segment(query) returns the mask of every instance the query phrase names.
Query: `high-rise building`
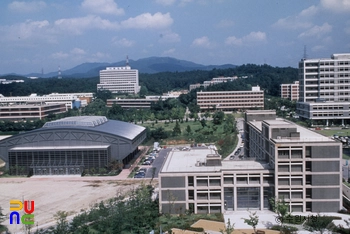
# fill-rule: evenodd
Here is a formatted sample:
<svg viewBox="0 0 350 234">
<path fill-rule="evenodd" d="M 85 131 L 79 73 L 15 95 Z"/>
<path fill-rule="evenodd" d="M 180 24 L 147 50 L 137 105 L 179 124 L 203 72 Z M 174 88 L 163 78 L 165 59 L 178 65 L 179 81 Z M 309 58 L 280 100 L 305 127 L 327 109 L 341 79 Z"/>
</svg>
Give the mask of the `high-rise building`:
<svg viewBox="0 0 350 234">
<path fill-rule="evenodd" d="M 108 67 L 104 70 L 100 70 L 100 84 L 97 84 L 97 90 L 108 90 L 114 93 L 132 93 L 137 94 L 140 90 L 138 69 L 132 69 L 129 65 L 127 59 L 127 63 L 125 67 Z"/>
<path fill-rule="evenodd" d="M 350 120 L 350 54 L 333 54 L 331 58 L 319 59 L 302 59 L 299 63 L 299 101 L 297 104 L 297 112 L 299 116 L 307 119 L 318 120 L 342 120 L 344 125 L 344 120 Z"/>
</svg>

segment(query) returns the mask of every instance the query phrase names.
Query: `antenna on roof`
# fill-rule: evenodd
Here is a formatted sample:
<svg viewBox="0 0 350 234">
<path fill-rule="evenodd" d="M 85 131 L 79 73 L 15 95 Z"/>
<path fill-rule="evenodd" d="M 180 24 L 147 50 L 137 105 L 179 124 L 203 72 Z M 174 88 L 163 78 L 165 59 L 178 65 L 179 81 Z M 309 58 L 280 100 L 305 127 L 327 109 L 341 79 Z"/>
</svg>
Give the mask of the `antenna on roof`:
<svg viewBox="0 0 350 234">
<path fill-rule="evenodd" d="M 126 66 L 129 66 L 129 61 L 128 56 L 127 54 L 126 61 Z"/>
<path fill-rule="evenodd" d="M 307 59 L 307 49 L 305 44 L 304 47 L 304 51 L 303 58 L 304 60 Z"/>
</svg>

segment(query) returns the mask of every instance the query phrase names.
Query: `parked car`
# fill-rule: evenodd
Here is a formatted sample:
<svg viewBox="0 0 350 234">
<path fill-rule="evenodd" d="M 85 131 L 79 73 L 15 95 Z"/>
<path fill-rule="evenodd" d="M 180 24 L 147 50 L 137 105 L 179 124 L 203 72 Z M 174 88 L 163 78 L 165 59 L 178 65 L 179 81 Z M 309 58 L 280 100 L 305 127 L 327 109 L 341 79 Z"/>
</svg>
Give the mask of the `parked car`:
<svg viewBox="0 0 350 234">
<path fill-rule="evenodd" d="M 151 162 L 148 160 L 147 160 L 143 162 L 142 165 L 151 165 Z"/>
<path fill-rule="evenodd" d="M 134 178 L 144 178 L 145 176 L 145 174 L 143 173 L 138 173 L 134 175 Z"/>
<path fill-rule="evenodd" d="M 147 172 L 147 168 L 141 168 L 137 171 L 140 172 L 146 173 Z"/>
<path fill-rule="evenodd" d="M 229 159 L 232 160 L 235 158 L 234 154 L 233 156 L 232 154 Z"/>
</svg>

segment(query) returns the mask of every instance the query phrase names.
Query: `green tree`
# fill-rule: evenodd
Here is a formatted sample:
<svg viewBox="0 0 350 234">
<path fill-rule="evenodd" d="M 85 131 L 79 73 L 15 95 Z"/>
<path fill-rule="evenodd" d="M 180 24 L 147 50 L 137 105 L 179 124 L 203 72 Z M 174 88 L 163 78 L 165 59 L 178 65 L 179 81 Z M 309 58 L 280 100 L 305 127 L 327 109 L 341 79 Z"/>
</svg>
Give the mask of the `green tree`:
<svg viewBox="0 0 350 234">
<path fill-rule="evenodd" d="M 273 211 L 278 215 L 278 220 L 280 221 L 281 225 L 281 231 L 284 227 L 284 222 L 289 214 L 289 207 L 287 203 L 286 203 L 284 199 L 278 199 L 273 197 L 269 200 Z"/>
<path fill-rule="evenodd" d="M 5 231 L 8 229 L 3 225 L 1 224 L 4 220 L 5 222 L 6 216 L 2 213 L 2 209 L 3 210 L 1 206 L 0 205 L 0 232 Z"/>
<path fill-rule="evenodd" d="M 53 232 L 55 234 L 64 234 L 68 233 L 69 227 L 69 223 L 68 225 L 67 219 L 68 213 L 64 211 L 58 211 L 54 216 L 54 217 L 56 221 L 56 226 Z"/>
<path fill-rule="evenodd" d="M 108 108 L 107 110 L 106 104 L 103 100 L 99 99 L 96 99 L 96 100 L 92 102 L 83 109 L 82 112 L 85 115 L 91 115 L 106 116 Z"/>
<path fill-rule="evenodd" d="M 95 95 L 95 99 L 100 99 L 104 101 L 105 102 L 107 102 L 107 99 L 112 99 L 113 97 L 112 92 L 108 90 L 98 90 Z"/>
<path fill-rule="evenodd" d="M 175 127 L 173 129 L 173 135 L 176 136 L 181 134 L 181 129 L 180 125 L 178 121 L 176 121 Z"/>
<path fill-rule="evenodd" d="M 250 211 L 249 210 L 250 216 L 249 214 L 249 219 L 243 218 L 241 218 L 245 221 L 243 222 L 247 224 L 250 226 L 252 226 L 255 234 L 257 233 L 256 229 L 256 225 L 257 226 L 259 222 L 259 218 L 258 215 L 255 214 L 258 212 L 253 212 L 253 213 Z"/>
<path fill-rule="evenodd" d="M 228 225 L 226 225 L 224 230 L 221 229 L 220 232 L 223 234 L 232 234 L 234 230 L 234 224 L 235 226 L 234 222 L 232 225 L 229 218 L 227 224 Z"/>
<path fill-rule="evenodd" d="M 218 111 L 214 113 L 213 116 L 213 123 L 216 125 L 220 125 L 223 121 L 225 116 L 224 112 L 220 111 Z"/>
<path fill-rule="evenodd" d="M 203 128 L 206 126 L 206 121 L 203 117 L 200 122 Z"/>
<path fill-rule="evenodd" d="M 332 223 L 333 219 L 332 217 L 326 216 L 321 216 L 318 214 L 313 218 L 309 219 L 304 225 L 305 229 L 311 232 L 315 232 L 316 231 L 321 233 L 322 234 L 326 231 L 327 227 Z"/>
<path fill-rule="evenodd" d="M 192 131 L 190 125 L 187 125 L 186 130 L 187 134 L 190 135 Z"/>
</svg>

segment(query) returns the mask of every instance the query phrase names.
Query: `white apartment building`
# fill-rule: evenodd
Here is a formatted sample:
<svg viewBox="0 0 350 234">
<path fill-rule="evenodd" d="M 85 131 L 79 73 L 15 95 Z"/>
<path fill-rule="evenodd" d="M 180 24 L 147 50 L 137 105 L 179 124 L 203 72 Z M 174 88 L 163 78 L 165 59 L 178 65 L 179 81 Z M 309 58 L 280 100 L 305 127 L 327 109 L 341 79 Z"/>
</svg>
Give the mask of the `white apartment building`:
<svg viewBox="0 0 350 234">
<path fill-rule="evenodd" d="M 210 110 L 214 110 L 231 111 L 243 109 L 264 109 L 264 91 L 260 90 L 260 86 L 255 86 L 257 87 L 252 87 L 252 91 L 212 91 L 202 92 L 204 91 L 197 92 L 197 104 L 200 108 L 201 111 Z"/>
<path fill-rule="evenodd" d="M 100 84 L 97 84 L 97 90 L 108 90 L 114 93 L 119 93 L 117 92 L 126 93 L 132 93 L 137 94 L 140 90 L 138 69 L 132 69 L 128 65 L 124 67 L 108 67 L 104 70 L 100 70 Z"/>
<path fill-rule="evenodd" d="M 79 97 L 91 97 L 92 99 L 93 94 L 91 93 L 51 93 L 51 94 L 40 96 L 36 94 L 32 94 L 28 96 L 26 96 L 6 97 L 0 94 L 0 105 L 6 106 L 13 105 L 41 104 L 65 104 L 66 108 L 66 110 L 71 109 L 75 107 L 80 107 L 81 103 Z"/>
<path fill-rule="evenodd" d="M 284 199 L 289 206 L 289 212 L 338 212 L 342 207 L 342 145 L 334 140 L 283 119 L 276 118 L 276 112 L 268 110 L 247 110 L 245 118 L 245 150 L 243 159 L 221 160 L 221 156 L 217 154 L 215 147 L 209 148 L 196 148 L 174 149 L 168 155 L 159 173 L 159 204 L 161 213 L 184 213 L 186 209 L 197 213 L 222 213 L 226 211 L 235 211 L 251 209 L 256 210 L 270 209 L 269 199 L 273 197 Z"/>
<path fill-rule="evenodd" d="M 280 87 L 280 97 L 284 99 L 287 99 L 293 101 L 298 101 L 299 99 L 299 81 L 296 81 L 292 84 L 281 84 Z"/>
<path fill-rule="evenodd" d="M 222 83 L 223 83 L 231 81 L 238 79 L 238 77 L 236 76 L 232 77 L 220 77 L 212 78 L 212 80 L 208 81 L 204 81 L 203 84 L 198 83 L 196 84 L 191 84 L 189 87 L 189 91 L 190 91 L 197 88 L 202 87 L 206 88 L 206 87 L 217 84 Z"/>
<path fill-rule="evenodd" d="M 342 120 L 344 125 L 344 120 L 350 119 L 350 54 L 333 54 L 331 58 L 313 59 L 302 59 L 299 63 L 299 101 L 297 104 L 297 112 L 300 117 L 318 120 Z"/>
</svg>

